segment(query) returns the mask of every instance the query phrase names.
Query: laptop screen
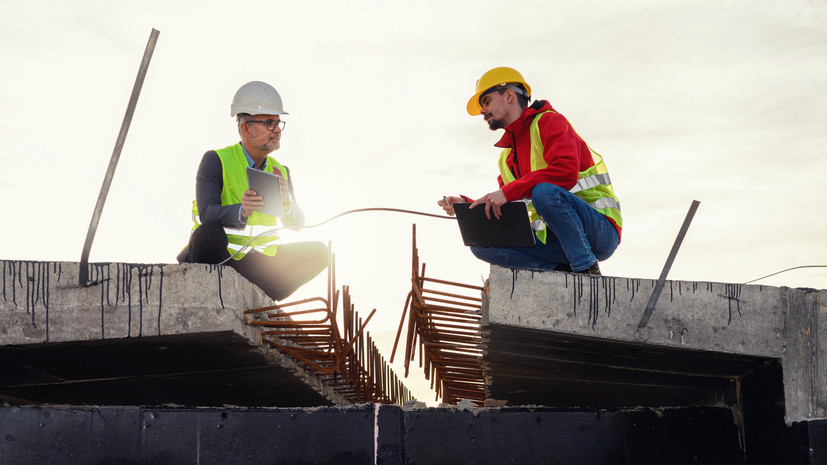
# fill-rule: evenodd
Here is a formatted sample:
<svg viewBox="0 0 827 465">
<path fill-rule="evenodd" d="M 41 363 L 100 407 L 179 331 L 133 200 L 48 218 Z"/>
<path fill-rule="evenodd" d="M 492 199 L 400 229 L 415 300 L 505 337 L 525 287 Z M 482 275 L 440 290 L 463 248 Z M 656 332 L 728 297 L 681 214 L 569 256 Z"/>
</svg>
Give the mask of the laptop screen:
<svg viewBox="0 0 827 465">
<path fill-rule="evenodd" d="M 520 201 L 508 202 L 501 207 L 502 216 L 498 219 L 492 215 L 491 219 L 486 218 L 484 205 L 480 205 L 470 209 L 470 203 L 453 203 L 463 241 L 466 246 L 474 245 L 484 247 L 498 246 L 502 247 L 535 246 L 535 236 L 530 224 L 526 203 Z"/>
</svg>

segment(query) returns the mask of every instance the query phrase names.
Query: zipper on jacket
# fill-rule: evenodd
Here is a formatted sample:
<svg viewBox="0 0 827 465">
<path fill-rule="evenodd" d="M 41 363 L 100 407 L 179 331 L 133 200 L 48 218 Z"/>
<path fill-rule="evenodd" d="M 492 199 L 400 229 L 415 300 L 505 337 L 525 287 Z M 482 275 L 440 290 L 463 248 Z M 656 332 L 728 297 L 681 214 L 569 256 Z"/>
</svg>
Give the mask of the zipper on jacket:
<svg viewBox="0 0 827 465">
<path fill-rule="evenodd" d="M 514 168 L 511 169 L 512 173 L 515 177 L 516 180 L 521 177 L 520 169 L 518 160 L 518 156 L 516 148 L 517 142 L 516 144 L 516 139 L 513 132 L 511 132 L 512 140 L 512 144 L 513 162 L 516 169 L 518 173 L 514 173 Z"/>
</svg>

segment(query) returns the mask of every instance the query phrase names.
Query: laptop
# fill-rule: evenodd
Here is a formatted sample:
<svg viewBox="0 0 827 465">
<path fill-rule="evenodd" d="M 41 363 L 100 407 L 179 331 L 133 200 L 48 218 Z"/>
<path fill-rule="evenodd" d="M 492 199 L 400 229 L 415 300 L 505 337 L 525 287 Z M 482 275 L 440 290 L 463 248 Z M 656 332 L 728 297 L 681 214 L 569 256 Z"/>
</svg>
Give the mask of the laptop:
<svg viewBox="0 0 827 465">
<path fill-rule="evenodd" d="M 259 212 L 276 217 L 283 217 L 284 215 L 281 197 L 281 192 L 279 184 L 279 176 L 272 173 L 267 172 L 249 167 L 246 168 L 249 189 L 254 191 L 264 199 L 264 206 Z"/>
<path fill-rule="evenodd" d="M 502 216 L 498 219 L 492 215 L 490 220 L 486 218 L 484 205 L 479 205 L 470 210 L 471 203 L 466 202 L 453 204 L 463 241 L 466 246 L 473 246 L 489 247 L 493 246 L 504 247 L 535 246 L 535 235 L 530 223 L 526 203 L 520 201 L 508 202 L 501 207 Z"/>
</svg>

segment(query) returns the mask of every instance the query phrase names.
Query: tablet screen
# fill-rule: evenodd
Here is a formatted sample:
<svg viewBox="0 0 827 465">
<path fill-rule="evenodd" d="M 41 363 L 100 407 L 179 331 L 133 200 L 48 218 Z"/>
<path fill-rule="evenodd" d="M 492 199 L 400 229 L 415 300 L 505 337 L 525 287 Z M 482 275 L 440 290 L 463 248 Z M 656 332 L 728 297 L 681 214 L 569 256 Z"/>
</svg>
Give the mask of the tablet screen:
<svg viewBox="0 0 827 465">
<path fill-rule="evenodd" d="M 281 192 L 279 184 L 279 176 L 274 174 L 248 167 L 247 168 L 248 188 L 264 198 L 264 205 L 260 212 L 271 216 L 280 217 L 284 216 L 281 197 Z"/>
</svg>

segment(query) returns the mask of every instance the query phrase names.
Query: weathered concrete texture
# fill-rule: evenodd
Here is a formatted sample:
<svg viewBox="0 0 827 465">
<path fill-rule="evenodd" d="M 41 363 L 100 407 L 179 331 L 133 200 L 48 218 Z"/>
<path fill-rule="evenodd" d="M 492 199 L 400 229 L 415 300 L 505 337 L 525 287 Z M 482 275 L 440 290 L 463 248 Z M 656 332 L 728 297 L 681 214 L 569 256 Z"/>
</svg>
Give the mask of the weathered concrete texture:
<svg viewBox="0 0 827 465">
<path fill-rule="evenodd" d="M 536 330 L 551 335 L 583 336 L 602 343 L 619 343 L 618 347 L 645 354 L 670 349 L 712 354 L 726 354 L 740 362 L 764 359 L 778 359 L 782 365 L 787 422 L 824 417 L 827 405 L 824 353 L 827 291 L 818 291 L 764 286 L 701 282 L 667 281 L 647 327 L 636 338 L 636 329 L 657 283 L 653 280 L 590 276 L 569 273 L 519 271 L 492 266 L 489 282 L 489 298 L 483 309 L 483 327 Z M 731 365 L 732 373 L 721 373 L 736 379 L 744 366 Z M 490 346 L 486 356 L 500 349 Z"/>
<path fill-rule="evenodd" d="M 224 464 L 401 464 L 596 464 L 694 463 L 732 465 L 745 463 L 736 426 L 728 409 L 710 408 L 584 412 L 534 408 L 478 409 L 462 411 L 454 409 L 405 409 L 395 406 L 365 404 L 346 408 L 284 409 L 186 409 L 123 407 L 79 408 L 0 408 L 0 458 L 4 465 L 44 463 Z M 773 455 L 783 460 L 752 463 L 783 463 L 784 445 L 778 442 Z"/>
<path fill-rule="evenodd" d="M 674 463 L 737 464 L 744 463 L 744 456 L 738 443 L 738 432 L 728 409 L 706 408 L 581 412 L 536 408 L 488 409 L 450 413 L 434 409 L 406 412 L 405 421 L 407 463 L 426 464 L 486 464 L 490 463 L 539 464 L 617 464 Z M 777 443 L 777 456 L 783 457 L 783 444 Z"/>
<path fill-rule="evenodd" d="M 819 420 L 817 421 L 809 421 L 794 423 L 789 427 L 787 432 L 788 454 L 787 464 L 827 464 L 827 420 Z"/>
<path fill-rule="evenodd" d="M 106 263 L 89 265 L 89 278 L 96 283 L 86 288 L 78 284 L 78 263 L 54 262 L 2 261 L 2 294 L 0 298 L 0 369 L 16 375 L 7 379 L 4 395 L 14 398 L 27 390 L 21 387 L 34 384 L 64 381 L 69 392 L 69 383 L 89 383 L 103 375 L 82 368 L 93 359 L 105 364 L 106 352 L 124 351 L 124 362 L 117 366 L 117 357 L 103 369 L 115 379 L 152 380 L 156 388 L 158 376 L 203 377 L 209 369 L 209 360 L 188 361 L 185 357 L 158 357 L 159 361 L 179 360 L 181 366 L 155 365 L 154 372 L 141 363 L 143 373 L 129 373 L 127 359 L 139 346 L 151 351 L 210 344 L 213 356 L 222 358 L 223 375 L 216 369 L 215 376 L 239 376 L 245 370 L 258 373 L 248 381 L 267 379 L 261 386 L 281 384 L 274 379 L 311 386 L 317 393 L 316 405 L 344 402 L 317 378 L 306 373 L 289 358 L 261 345 L 261 330 L 245 324 L 243 311 L 274 303 L 262 291 L 230 268 L 198 264 L 169 265 Z M 42 362 L 53 358 L 54 353 L 60 353 L 64 364 L 77 364 L 77 370 L 68 370 L 63 377 L 56 370 L 38 377 L 39 366 L 25 365 L 21 360 L 43 354 Z M 87 371 L 88 376 L 80 380 L 68 374 Z M 176 346 L 175 335 L 187 336 L 180 344 Z M 222 405 L 221 399 L 213 398 L 208 405 Z M 51 402 L 42 397 L 32 401 Z M 162 398 L 149 396 L 157 401 L 163 402 Z M 142 347 L 138 340 L 146 340 Z"/>
<path fill-rule="evenodd" d="M 110 263 L 90 265 L 90 279 L 97 283 L 86 288 L 78 285 L 78 263 L 3 261 L 2 301 L 0 305 L 0 341 L 4 344 L 22 344 L 180 334 L 228 330 L 242 335 L 246 330 L 241 310 L 273 304 L 265 294 L 231 269 L 206 265 L 157 265 Z"/>
<path fill-rule="evenodd" d="M 827 292 L 822 290 L 816 293 L 808 293 L 816 312 L 815 323 L 816 327 L 811 330 L 811 334 L 814 335 L 816 343 L 812 344 L 812 357 L 815 358 L 814 367 L 817 374 L 814 378 L 816 382 L 818 396 L 815 402 L 816 406 L 816 416 L 820 418 L 827 418 L 827 354 L 825 354 L 825 345 L 827 345 Z M 827 463 L 827 456 L 825 456 L 825 463 Z M 827 432 L 827 428 L 822 430 Z"/>
</svg>

